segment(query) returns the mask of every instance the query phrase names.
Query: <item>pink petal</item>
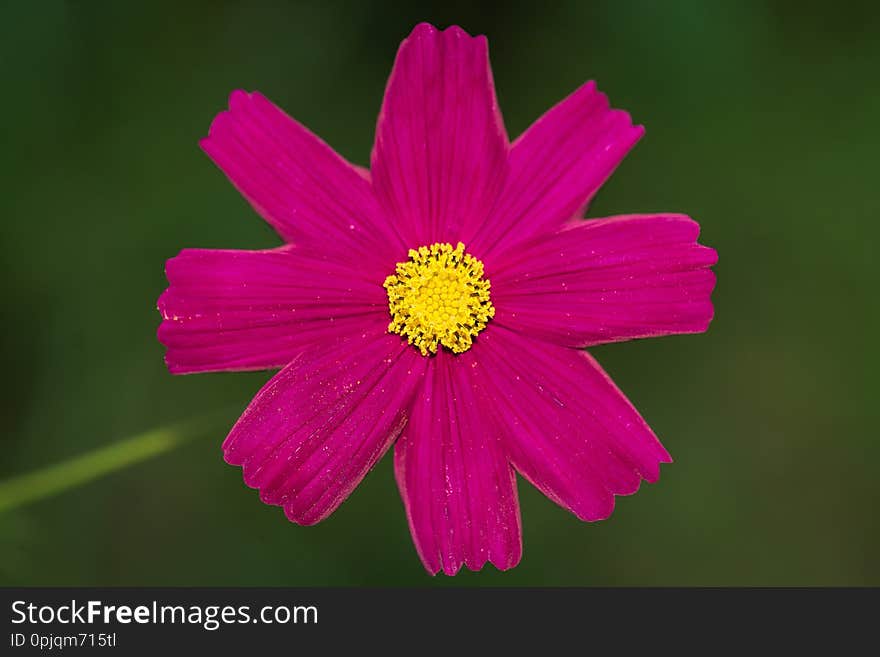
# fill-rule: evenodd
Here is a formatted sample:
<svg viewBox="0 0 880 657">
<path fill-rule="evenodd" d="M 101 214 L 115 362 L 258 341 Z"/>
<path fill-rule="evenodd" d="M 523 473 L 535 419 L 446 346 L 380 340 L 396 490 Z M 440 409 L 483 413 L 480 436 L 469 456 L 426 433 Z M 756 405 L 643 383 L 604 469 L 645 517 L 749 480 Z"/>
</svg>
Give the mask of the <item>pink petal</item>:
<svg viewBox="0 0 880 657">
<path fill-rule="evenodd" d="M 715 284 L 715 274 L 708 268 L 718 260 L 713 249 L 698 244 L 699 225 L 685 215 L 635 215 L 573 223 L 571 229 L 538 238 L 505 255 L 492 272 L 492 297 L 496 310 L 494 323 L 507 326 L 519 332 L 569 346 L 586 346 L 607 342 L 664 335 L 705 331 L 714 315 L 711 294 Z"/>
<path fill-rule="evenodd" d="M 501 186 L 506 169 L 508 143 L 495 96 L 485 36 L 472 37 L 456 26 L 441 32 L 427 24 L 419 24 L 401 45 L 386 90 L 384 102 L 378 122 L 371 170 L 374 189 L 386 210 L 396 221 L 410 248 L 438 241 L 454 243 L 472 233 L 485 218 Z"/>
<path fill-rule="evenodd" d="M 366 324 L 364 331 L 305 352 L 268 382 L 251 403 L 232 430 L 223 445 L 226 462 L 242 466 L 245 484 L 259 490 L 264 503 L 282 506 L 290 521 L 306 525 L 316 523 L 330 515 L 345 499 L 387 450 L 406 422 L 406 410 L 423 378 L 428 361 L 394 335 L 386 335 L 384 323 Z"/>
<path fill-rule="evenodd" d="M 377 319 L 387 322 L 387 299 L 379 281 L 369 280 L 355 270 L 323 255 L 290 246 L 266 251 L 243 251 L 187 249 L 168 261 L 165 269 L 170 285 L 157 302 L 163 319 L 158 332 L 159 340 L 167 346 L 166 361 L 170 370 L 175 373 L 227 370 L 265 369 L 286 365 L 303 349 L 315 343 L 331 341 L 340 336 L 362 333 L 365 322 Z"/>
<path fill-rule="evenodd" d="M 589 201 L 645 131 L 641 126 L 633 126 L 629 114 L 609 108 L 607 97 L 598 91 L 594 82 L 589 82 L 552 108 L 532 125 L 511 147 L 509 162 L 510 170 L 503 189 L 484 227 L 469 246 L 485 260 L 534 235 L 555 230 L 570 218 L 583 213 Z"/>
<path fill-rule="evenodd" d="M 328 249 L 337 246 L 371 262 L 381 262 L 383 267 L 393 266 L 394 258 L 406 247 L 382 212 L 372 192 L 368 178 L 362 170 L 346 161 L 321 140 L 257 92 L 234 91 L 230 97 L 228 111 L 221 112 L 213 121 L 208 136 L 199 143 L 253 206 L 287 242 L 326 244 Z"/>
<path fill-rule="evenodd" d="M 550 498 L 582 519 L 592 521 L 606 518 L 612 513 L 615 495 L 628 495 L 637 491 L 641 478 L 654 483 L 659 477 L 659 463 L 672 461 L 646 423 L 590 355 L 584 352 L 525 338 L 505 329 L 497 328 L 480 336 L 478 368 L 476 372 L 485 407 L 492 410 L 504 428 L 504 443 L 508 457 L 519 472 Z"/>
<path fill-rule="evenodd" d="M 442 569 L 447 575 L 454 575 L 463 564 L 473 570 L 480 570 L 488 560 L 503 571 L 518 564 L 521 554 L 521 528 L 514 473 L 503 454 L 497 429 L 484 414 L 473 393 L 472 373 L 475 362 L 471 351 L 456 357 L 442 351 L 434 358 L 422 391 L 413 404 L 412 417 L 395 447 L 395 470 L 415 545 L 426 569 L 433 575 Z"/>
</svg>

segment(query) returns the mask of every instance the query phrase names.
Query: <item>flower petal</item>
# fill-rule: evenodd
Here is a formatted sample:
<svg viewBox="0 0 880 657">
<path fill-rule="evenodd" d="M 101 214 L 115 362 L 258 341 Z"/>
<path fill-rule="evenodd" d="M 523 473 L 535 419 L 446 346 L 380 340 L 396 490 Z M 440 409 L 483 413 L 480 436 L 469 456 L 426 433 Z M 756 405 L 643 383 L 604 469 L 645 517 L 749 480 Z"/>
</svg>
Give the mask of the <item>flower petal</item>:
<svg viewBox="0 0 880 657">
<path fill-rule="evenodd" d="M 401 45 L 386 90 L 383 106 L 378 122 L 371 169 L 373 185 L 377 195 L 389 214 L 395 218 L 410 248 L 438 241 L 455 243 L 483 222 L 502 184 L 506 169 L 508 143 L 495 96 L 485 36 L 471 37 L 459 27 L 453 26 L 442 32 L 427 24 L 419 24 Z"/>
<path fill-rule="evenodd" d="M 316 523 L 333 513 L 387 450 L 406 422 L 406 409 L 423 378 L 427 361 L 397 337 L 384 333 L 384 324 L 374 322 L 362 332 L 303 353 L 268 382 L 251 403 L 222 445 L 227 463 L 242 466 L 245 484 L 259 489 L 264 503 L 282 506 L 291 522 L 307 525 Z"/>
<path fill-rule="evenodd" d="M 471 374 L 475 362 L 471 351 L 456 357 L 441 351 L 433 360 L 421 394 L 414 402 L 410 421 L 395 446 L 395 471 L 415 545 L 426 569 L 433 575 L 442 569 L 447 575 L 454 575 L 463 564 L 472 570 L 480 570 L 488 560 L 503 571 L 518 564 L 521 554 L 521 528 L 514 472 L 503 454 L 496 426 L 484 415 L 474 395 Z"/>
<path fill-rule="evenodd" d="M 511 147 L 509 161 L 510 170 L 503 189 L 484 227 L 469 246 L 485 260 L 534 235 L 555 230 L 568 220 L 584 211 L 589 201 L 645 131 L 641 126 L 633 126 L 629 114 L 623 111 L 610 109 L 607 97 L 598 91 L 594 82 L 589 82 L 552 108 L 532 125 Z"/>
<path fill-rule="evenodd" d="M 481 337 L 478 376 L 485 406 L 493 409 L 505 429 L 504 443 L 507 455 L 517 470 L 551 499 L 584 520 L 592 521 L 606 518 L 612 513 L 615 495 L 633 494 L 643 479 L 652 482 L 659 478 L 659 463 L 672 460 L 642 418 L 591 356 L 584 352 L 524 338 L 508 330 L 497 328 Z"/>
<path fill-rule="evenodd" d="M 361 334 L 364 322 L 378 317 L 387 322 L 387 301 L 380 282 L 364 279 L 357 272 L 324 255 L 314 254 L 303 248 L 286 246 L 275 250 L 255 251 L 186 249 L 165 265 L 169 286 L 159 299 L 158 306 L 163 318 L 158 333 L 159 340 L 167 347 L 166 362 L 173 373 L 274 368 L 285 365 L 307 346 L 349 334 Z"/>
<path fill-rule="evenodd" d="M 221 112 L 213 121 L 208 137 L 199 142 L 201 146 L 252 205 L 287 242 L 326 244 L 328 249 L 338 245 L 372 262 L 382 255 L 384 266 L 406 246 L 385 218 L 372 192 L 368 177 L 358 168 L 346 161 L 321 140 L 257 92 L 249 93 L 240 90 L 231 93 L 228 111 Z"/>
<path fill-rule="evenodd" d="M 495 323 L 504 325 L 522 333 L 569 346 L 586 346 L 629 339 L 705 331 L 714 315 L 711 294 L 715 284 L 715 274 L 708 268 L 717 261 L 717 252 L 697 243 L 699 225 L 687 216 L 666 214 L 662 215 L 634 215 L 572 223 L 573 228 L 538 238 L 508 254 L 492 274 L 492 297 L 496 310 Z"/>
</svg>

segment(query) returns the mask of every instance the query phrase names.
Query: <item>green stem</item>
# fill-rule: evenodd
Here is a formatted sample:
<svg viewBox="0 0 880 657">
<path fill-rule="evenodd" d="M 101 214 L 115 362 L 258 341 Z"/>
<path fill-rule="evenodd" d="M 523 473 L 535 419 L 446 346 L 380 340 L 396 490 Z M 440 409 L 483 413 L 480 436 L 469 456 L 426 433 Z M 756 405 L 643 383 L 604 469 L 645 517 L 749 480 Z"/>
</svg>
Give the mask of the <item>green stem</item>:
<svg viewBox="0 0 880 657">
<path fill-rule="evenodd" d="M 50 496 L 96 479 L 104 475 L 167 452 L 200 434 L 206 426 L 206 421 L 188 422 L 152 430 L 91 451 L 64 462 L 48 466 L 33 472 L 15 476 L 0 483 L 0 513 Z"/>
</svg>

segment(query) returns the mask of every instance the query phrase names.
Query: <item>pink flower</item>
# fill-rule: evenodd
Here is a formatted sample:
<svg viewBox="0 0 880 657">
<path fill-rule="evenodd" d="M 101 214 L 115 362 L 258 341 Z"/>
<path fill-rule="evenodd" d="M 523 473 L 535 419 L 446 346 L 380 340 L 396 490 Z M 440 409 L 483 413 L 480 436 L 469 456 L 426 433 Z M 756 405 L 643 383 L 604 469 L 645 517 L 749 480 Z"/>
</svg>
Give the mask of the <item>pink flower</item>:
<svg viewBox="0 0 880 657">
<path fill-rule="evenodd" d="M 517 565 L 521 555 L 521 527 L 514 471 L 583 521 L 609 517 L 616 495 L 634 494 L 643 479 L 654 483 L 669 455 L 635 409 L 583 347 L 635 338 L 705 331 L 712 318 L 715 250 L 697 244 L 699 225 L 685 215 L 630 215 L 584 221 L 579 219 L 591 198 L 644 132 L 589 82 L 550 110 L 510 144 L 495 97 L 485 37 L 472 37 L 456 26 L 443 31 L 421 23 L 401 45 L 384 97 L 369 172 L 352 164 L 258 93 L 232 92 L 228 110 L 218 114 L 201 146 L 287 244 L 265 251 L 186 249 L 166 263 L 169 286 L 157 302 L 163 319 L 159 332 L 171 373 L 282 368 L 256 396 L 223 443 L 225 460 L 242 468 L 245 482 L 297 524 L 312 525 L 331 515 L 393 444 L 396 476 L 417 551 L 430 574 L 480 568 L 488 561 L 503 570 Z"/>
</svg>

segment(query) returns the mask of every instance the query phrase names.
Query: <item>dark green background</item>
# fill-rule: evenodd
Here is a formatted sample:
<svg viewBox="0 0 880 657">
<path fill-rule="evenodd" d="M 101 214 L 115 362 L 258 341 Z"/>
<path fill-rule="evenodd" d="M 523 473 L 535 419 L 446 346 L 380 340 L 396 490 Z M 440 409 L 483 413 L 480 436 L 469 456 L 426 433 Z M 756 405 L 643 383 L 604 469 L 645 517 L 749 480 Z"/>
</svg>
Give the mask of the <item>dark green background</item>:
<svg viewBox="0 0 880 657">
<path fill-rule="evenodd" d="M 58 462 L 137 433 L 233 405 L 214 431 L 171 452 L 51 498 L 0 515 L 0 582 L 7 584 L 336 585 L 633 585 L 880 584 L 878 392 L 878 120 L 880 116 L 880 11 L 875 4 L 779 2 L 645 2 L 522 4 L 435 3 L 403 10 L 398 4 L 7 2 L 0 11 L 2 276 L 4 283 L 2 479 Z M 707 334 L 609 345 L 594 352 L 657 432 L 677 461 L 634 497 L 622 498 L 610 521 L 584 525 L 520 481 L 525 549 L 522 564 L 512 572 L 428 578 L 416 558 L 387 458 L 332 518 L 315 528 L 296 527 L 242 484 L 239 470 L 222 463 L 219 446 L 235 416 L 268 377 L 268 373 L 170 376 L 163 366 L 155 300 L 164 287 L 163 262 L 183 247 L 269 248 L 279 242 L 196 145 L 232 89 L 260 90 L 354 161 L 366 164 L 383 89 L 398 43 L 420 19 L 488 35 L 499 97 L 511 137 L 583 81 L 592 79 L 646 128 L 648 133 L 597 198 L 589 215 L 666 210 L 687 212 L 702 222 L 704 242 L 720 252 L 715 321 Z"/>
</svg>

